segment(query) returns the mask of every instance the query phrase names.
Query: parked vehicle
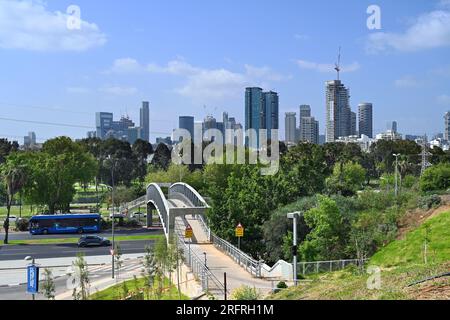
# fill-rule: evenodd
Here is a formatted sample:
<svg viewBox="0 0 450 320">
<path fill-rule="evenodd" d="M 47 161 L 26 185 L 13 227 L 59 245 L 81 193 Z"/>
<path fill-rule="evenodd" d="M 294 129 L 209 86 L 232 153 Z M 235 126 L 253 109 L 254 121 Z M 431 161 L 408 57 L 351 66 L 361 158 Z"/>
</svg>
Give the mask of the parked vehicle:
<svg viewBox="0 0 450 320">
<path fill-rule="evenodd" d="M 137 213 L 133 213 L 131 216 L 131 218 L 137 219 L 146 218 L 147 216 L 147 214 L 145 213 L 139 212 L 135 212 Z"/>
<path fill-rule="evenodd" d="M 111 244 L 110 240 L 107 239 L 107 238 L 96 236 L 84 236 L 80 238 L 78 242 L 78 247 L 84 247 L 95 246 L 99 247 L 100 246 L 110 246 Z"/>
</svg>

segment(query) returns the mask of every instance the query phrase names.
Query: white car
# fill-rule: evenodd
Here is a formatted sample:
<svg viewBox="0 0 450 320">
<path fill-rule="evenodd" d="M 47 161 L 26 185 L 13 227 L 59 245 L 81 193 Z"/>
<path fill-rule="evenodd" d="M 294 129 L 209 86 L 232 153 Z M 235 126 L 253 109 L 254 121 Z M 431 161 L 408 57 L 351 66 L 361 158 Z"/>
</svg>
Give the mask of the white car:
<svg viewBox="0 0 450 320">
<path fill-rule="evenodd" d="M 137 213 L 133 213 L 131 217 L 132 218 L 136 218 L 138 219 L 142 218 L 146 218 L 147 216 L 147 214 L 145 213 L 139 212 L 135 212 Z"/>
<path fill-rule="evenodd" d="M 10 215 L 9 220 L 9 222 L 10 226 L 14 224 L 18 221 L 18 217 L 13 215 Z M 6 222 L 6 219 L 5 220 Z"/>
</svg>

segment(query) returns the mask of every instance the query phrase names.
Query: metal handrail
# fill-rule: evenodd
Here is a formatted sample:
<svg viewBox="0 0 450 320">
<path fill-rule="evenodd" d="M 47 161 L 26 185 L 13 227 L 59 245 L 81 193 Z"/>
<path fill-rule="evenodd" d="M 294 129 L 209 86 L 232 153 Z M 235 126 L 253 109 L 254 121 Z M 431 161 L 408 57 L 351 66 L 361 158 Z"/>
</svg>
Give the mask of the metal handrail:
<svg viewBox="0 0 450 320">
<path fill-rule="evenodd" d="M 154 204 L 158 212 L 167 239 L 169 235 L 169 207 L 166 199 L 159 185 L 155 184 L 150 184 L 147 188 L 147 193 L 146 198 Z"/>
<path fill-rule="evenodd" d="M 127 209 L 136 207 L 137 206 L 146 202 L 146 195 L 143 196 L 137 199 L 127 203 L 120 206 L 119 212 L 122 212 Z"/>
<path fill-rule="evenodd" d="M 200 280 L 203 292 L 207 292 L 215 289 L 221 292 L 225 292 L 225 287 L 209 269 L 202 260 L 196 253 L 193 249 L 189 250 L 189 246 L 185 243 L 183 231 L 179 227 L 175 227 L 177 241 L 179 246 L 181 246 L 182 251 L 185 258 L 185 263 L 192 271 L 195 277 Z"/>
<path fill-rule="evenodd" d="M 321 261 L 305 262 L 297 262 L 298 269 L 303 275 L 324 272 L 329 272 L 341 270 L 350 265 L 355 265 L 359 267 L 363 266 L 369 259 L 359 260 L 361 259 L 344 259 L 340 260 Z"/>
</svg>

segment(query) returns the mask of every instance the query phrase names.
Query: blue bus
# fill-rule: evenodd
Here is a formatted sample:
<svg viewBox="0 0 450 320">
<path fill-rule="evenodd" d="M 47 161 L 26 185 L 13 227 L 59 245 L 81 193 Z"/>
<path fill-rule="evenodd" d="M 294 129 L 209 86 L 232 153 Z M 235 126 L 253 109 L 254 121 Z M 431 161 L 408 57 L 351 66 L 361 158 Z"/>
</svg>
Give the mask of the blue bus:
<svg viewBox="0 0 450 320">
<path fill-rule="evenodd" d="M 97 214 L 64 214 L 62 215 L 49 215 L 35 216 L 30 219 L 29 226 L 30 235 L 64 234 L 71 234 L 96 233 L 101 231 L 101 215 Z"/>
</svg>

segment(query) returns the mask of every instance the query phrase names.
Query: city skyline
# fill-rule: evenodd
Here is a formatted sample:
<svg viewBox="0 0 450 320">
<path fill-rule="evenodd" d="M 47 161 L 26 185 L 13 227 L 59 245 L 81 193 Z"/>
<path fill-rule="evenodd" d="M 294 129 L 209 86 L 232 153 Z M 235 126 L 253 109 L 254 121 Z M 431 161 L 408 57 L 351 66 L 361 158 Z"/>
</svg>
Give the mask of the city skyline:
<svg viewBox="0 0 450 320">
<path fill-rule="evenodd" d="M 133 119 L 139 119 L 138 103 L 145 100 L 150 102 L 151 141 L 170 134 L 177 125 L 179 115 L 189 114 L 202 119 L 209 113 L 219 119 L 221 115 L 210 110 L 217 108 L 235 115 L 237 121 L 244 123 L 243 99 L 242 90 L 248 86 L 260 86 L 266 91 L 277 91 L 280 97 L 280 114 L 296 111 L 299 104 L 310 104 L 321 127 L 321 135 L 325 129 L 325 104 L 322 84 L 335 78 L 334 67 L 339 46 L 342 46 L 341 80 L 351 89 L 351 109 L 356 111 L 359 103 L 369 101 L 375 105 L 373 134 L 383 131 L 387 122 L 397 120 L 403 133 L 421 135 L 426 132 L 429 136 L 443 132 L 442 116 L 450 109 L 449 75 L 450 65 L 447 60 L 450 44 L 448 39 L 450 8 L 444 1 L 379 1 L 383 19 L 381 30 L 369 30 L 366 25 L 368 1 L 353 1 L 340 5 L 327 1 L 304 3 L 289 2 L 282 6 L 273 6 L 273 18 L 284 16 L 273 30 L 262 22 L 268 13 L 261 8 L 254 7 L 255 21 L 262 21 L 250 26 L 241 18 L 252 4 L 230 3 L 199 3 L 188 6 L 196 13 L 179 21 L 180 13 L 170 9 L 175 5 L 182 10 L 187 4 L 175 1 L 169 4 L 150 4 L 131 2 L 126 4 L 129 16 L 118 18 L 117 14 L 123 11 L 123 3 L 92 2 L 81 0 L 76 4 L 80 6 L 82 19 L 87 23 L 78 35 L 86 42 L 57 46 L 71 36 L 70 30 L 51 31 L 27 29 L 22 31 L 36 39 L 36 47 L 12 43 L 5 33 L 0 33 L 0 59 L 8 61 L 0 77 L 0 84 L 3 89 L 0 98 L 0 136 L 18 141 L 30 131 L 36 132 L 38 141 L 62 135 L 83 139 L 87 131 L 96 129 L 92 119 L 93 110 L 129 115 Z M 31 15 L 51 20 L 60 12 L 65 12 L 70 2 L 47 3 L 32 1 L 26 6 L 19 7 L 6 0 L 0 4 L 0 13 L 18 13 L 23 19 Z M 431 25 L 437 14 L 441 14 L 441 23 L 437 24 L 436 42 L 427 46 L 409 40 L 408 35 L 423 24 Z M 6 33 L 15 34 L 23 20 L 5 22 Z M 235 29 L 225 30 L 220 22 L 228 21 L 233 17 L 238 21 Z M 260 39 L 271 39 L 270 50 L 262 50 Z M 205 27 L 201 21 L 205 16 L 219 23 Z M 159 48 L 152 43 L 170 39 L 169 47 Z M 388 40 L 393 37 L 403 41 L 404 48 L 397 47 Z M 335 14 L 344 18 L 335 24 Z M 280 121 L 280 131 L 284 133 L 284 121 Z M 419 34 L 420 39 L 428 39 L 426 34 Z M 41 122 L 48 122 L 61 125 L 45 125 Z M 50 43 L 44 42 L 49 38 L 55 41 Z M 112 10 L 103 10 L 106 5 Z"/>
</svg>

